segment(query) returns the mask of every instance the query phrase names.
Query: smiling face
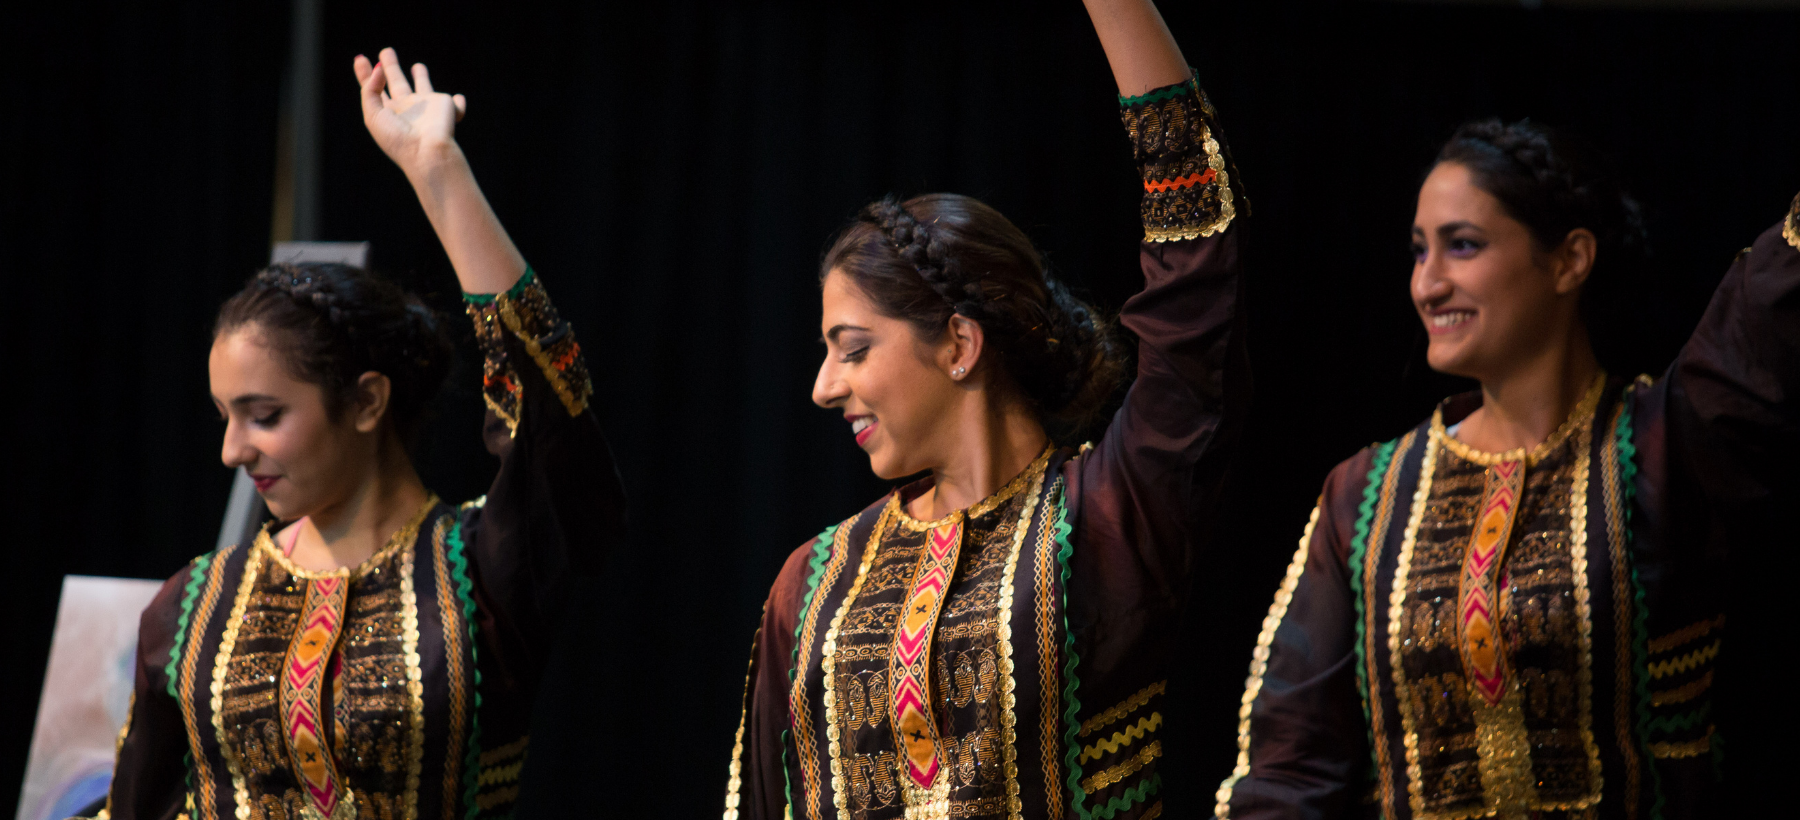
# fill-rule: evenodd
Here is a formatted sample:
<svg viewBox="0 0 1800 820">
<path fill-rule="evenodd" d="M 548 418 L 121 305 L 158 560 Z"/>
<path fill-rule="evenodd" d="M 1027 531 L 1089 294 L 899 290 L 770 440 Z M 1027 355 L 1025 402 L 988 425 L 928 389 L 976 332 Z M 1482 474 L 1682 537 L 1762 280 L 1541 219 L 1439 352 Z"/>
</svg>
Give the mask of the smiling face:
<svg viewBox="0 0 1800 820">
<path fill-rule="evenodd" d="M 1433 169 L 1421 187 L 1412 233 L 1413 267 L 1411 289 L 1414 304 L 1430 336 L 1428 359 L 1433 369 L 1486 382 L 1569 343 L 1578 319 L 1578 296 L 1593 262 L 1593 233 L 1577 228 L 1558 248 L 1542 248 L 1525 225 L 1510 216 L 1500 201 L 1479 187 L 1465 165 L 1446 162 Z"/>
<path fill-rule="evenodd" d="M 272 513 L 281 520 L 294 520 L 343 501 L 375 467 L 377 437 L 372 435 L 380 413 L 372 419 L 356 402 L 332 418 L 322 386 L 296 378 L 268 346 L 265 335 L 257 325 L 244 325 L 217 336 L 208 359 L 212 398 L 226 424 L 220 457 L 227 468 L 245 467 Z"/>
<path fill-rule="evenodd" d="M 821 330 L 827 349 L 811 395 L 818 406 L 842 411 L 858 443 L 869 456 L 873 472 L 883 479 L 895 479 L 937 467 L 957 439 L 953 408 L 965 398 L 966 386 L 949 376 L 950 364 L 956 357 L 954 334 L 946 333 L 938 341 L 923 339 L 910 322 L 882 315 L 848 277 L 834 270 L 823 280 Z"/>
</svg>

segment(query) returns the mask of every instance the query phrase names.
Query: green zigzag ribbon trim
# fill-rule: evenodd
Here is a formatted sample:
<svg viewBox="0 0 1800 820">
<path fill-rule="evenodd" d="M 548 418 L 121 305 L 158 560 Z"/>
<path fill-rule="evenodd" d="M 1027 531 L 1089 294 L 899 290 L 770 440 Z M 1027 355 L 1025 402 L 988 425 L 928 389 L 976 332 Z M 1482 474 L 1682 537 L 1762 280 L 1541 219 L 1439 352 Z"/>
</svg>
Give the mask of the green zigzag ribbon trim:
<svg viewBox="0 0 1800 820">
<path fill-rule="evenodd" d="M 1196 79 L 1191 79 L 1186 81 L 1150 91 L 1146 94 L 1135 96 L 1119 96 L 1119 102 L 1122 107 L 1128 107 L 1144 104 L 1150 104 L 1190 94 L 1198 94 L 1198 84 Z"/>
<path fill-rule="evenodd" d="M 1649 814 L 1650 820 L 1661 820 L 1665 803 L 1660 774 L 1648 745 L 1648 735 L 1651 725 L 1651 708 L 1646 661 L 1648 654 L 1648 613 L 1645 601 L 1646 594 L 1638 574 L 1636 563 L 1632 561 L 1629 567 L 1634 609 L 1632 647 L 1638 746 L 1652 785 L 1653 800 Z M 1622 406 L 1614 431 L 1615 445 L 1619 453 L 1621 494 L 1625 525 L 1622 536 L 1627 541 L 1623 553 L 1629 556 L 1633 530 L 1631 520 L 1635 496 L 1636 461 L 1637 451 L 1632 439 L 1634 434 L 1631 402 L 1635 394 L 1635 383 L 1625 389 L 1621 397 Z"/>
<path fill-rule="evenodd" d="M 1159 792 L 1161 783 L 1160 774 L 1154 774 L 1148 779 L 1139 783 L 1138 787 L 1126 789 L 1121 795 L 1113 797 L 1106 805 L 1095 810 L 1092 816 L 1105 820 L 1111 820 L 1118 812 L 1123 811 L 1135 804 L 1143 802 Z"/>
<path fill-rule="evenodd" d="M 1652 718 L 1649 722 L 1650 730 L 1667 734 L 1672 734 L 1678 731 L 1691 729 L 1705 720 L 1710 714 L 1710 701 L 1702 704 L 1700 708 L 1687 714 L 1656 718 Z"/>
<path fill-rule="evenodd" d="M 1081 820 L 1090 820 L 1094 815 L 1086 806 L 1087 794 L 1080 784 L 1083 770 L 1078 761 L 1081 746 L 1077 741 L 1080 725 L 1078 717 L 1080 702 L 1077 696 L 1079 681 L 1077 673 L 1079 658 L 1076 652 L 1073 632 L 1068 623 L 1068 590 L 1071 577 L 1070 559 L 1073 551 L 1070 535 L 1072 528 L 1067 521 L 1067 510 L 1063 500 L 1063 479 L 1059 476 L 1051 491 L 1055 506 L 1054 520 L 1046 523 L 1053 528 L 1053 537 L 1058 546 L 1057 559 L 1060 577 L 1063 618 L 1065 661 L 1063 673 L 1065 684 L 1063 693 L 1065 729 L 1064 736 L 1065 749 L 1064 762 L 1068 772 L 1066 783 L 1071 793 L 1071 806 Z M 1108 812 L 1105 816 L 1110 818 L 1112 813 Z"/>
<path fill-rule="evenodd" d="M 800 650 L 799 639 L 808 610 L 817 590 L 837 530 L 843 524 L 834 524 L 821 532 L 814 542 L 814 553 L 809 562 L 809 570 L 806 590 L 799 608 L 800 617 L 796 621 L 794 646 L 792 651 L 788 678 L 790 683 L 796 678 Z M 791 730 L 784 729 L 782 733 L 782 756 L 781 761 L 786 802 L 790 809 L 793 804 L 791 784 L 786 753 Z"/>
<path fill-rule="evenodd" d="M 511 299 L 518 299 L 530 284 L 536 280 L 536 274 L 528 264 L 526 269 L 517 282 L 504 293 Z M 466 303 L 476 305 L 486 305 L 495 301 L 499 294 L 478 294 L 465 292 L 462 297 Z"/>
<path fill-rule="evenodd" d="M 177 679 L 179 660 L 182 654 L 195 600 L 199 596 L 200 587 L 207 571 L 212 562 L 214 553 L 209 553 L 195 559 L 184 591 L 173 644 L 165 670 L 169 696 L 178 698 Z"/>
<path fill-rule="evenodd" d="M 465 819 L 473 820 L 480 814 L 480 808 L 476 801 L 480 783 L 480 750 L 481 739 L 480 710 L 482 703 L 480 689 L 482 677 L 478 662 L 476 606 L 472 596 L 472 581 L 469 576 L 461 520 L 456 520 L 446 535 L 446 554 L 454 589 L 462 606 L 468 631 L 471 666 L 475 685 L 474 704 L 465 760 L 464 783 Z"/>
<path fill-rule="evenodd" d="M 1373 735 L 1365 642 L 1365 603 L 1363 593 L 1363 570 L 1372 521 L 1387 470 L 1397 445 L 1396 439 L 1376 446 L 1372 466 L 1368 474 L 1348 556 L 1349 582 L 1355 614 L 1355 626 L 1356 684 L 1364 715 L 1370 748 L 1371 762 L 1370 777 L 1375 777 L 1375 739 Z"/>
</svg>

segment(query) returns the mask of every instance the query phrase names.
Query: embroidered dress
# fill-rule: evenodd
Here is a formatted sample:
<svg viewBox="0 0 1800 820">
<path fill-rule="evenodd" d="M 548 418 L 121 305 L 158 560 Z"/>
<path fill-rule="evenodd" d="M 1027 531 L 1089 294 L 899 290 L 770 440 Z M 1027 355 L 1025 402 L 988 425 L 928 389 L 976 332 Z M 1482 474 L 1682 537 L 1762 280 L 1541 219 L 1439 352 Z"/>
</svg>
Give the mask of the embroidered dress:
<svg viewBox="0 0 1800 820">
<path fill-rule="evenodd" d="M 1140 340 L 1137 376 L 1123 407 L 1091 449 L 1049 449 L 990 498 L 938 521 L 914 521 L 904 505 L 929 487 L 929 478 L 890 494 L 792 553 L 771 591 L 753 654 L 728 787 L 725 817 L 826 819 L 1084 817 L 1124 820 L 1161 816 L 1159 760 L 1166 657 L 1187 583 L 1204 507 L 1218 492 L 1227 440 L 1248 400 L 1242 341 L 1232 175 L 1212 111 L 1196 83 L 1188 82 L 1121 102 L 1144 182 L 1143 292 L 1126 302 L 1120 319 Z"/>
<path fill-rule="evenodd" d="M 201 556 L 165 584 L 142 618 L 132 713 L 123 733 L 107 811 L 114 819 L 276 820 L 361 818 L 471 820 L 510 815 L 527 749 L 531 703 L 566 574 L 588 568 L 617 537 L 623 506 L 616 474 L 587 401 L 591 390 L 577 344 L 529 270 L 507 294 L 465 297 L 484 355 L 484 396 L 506 428 L 489 443 L 501 458 L 500 472 L 485 498 L 456 507 L 432 499 L 387 545 L 359 567 L 312 573 L 292 564 L 265 530 L 251 541 Z"/>
<path fill-rule="evenodd" d="M 1259 636 L 1241 714 L 1237 767 L 1217 793 L 1219 818 L 1642 818 L 1713 817 L 1723 810 L 1720 653 L 1726 620 L 1726 554 L 1733 544 L 1757 545 L 1798 499 L 1785 476 L 1800 444 L 1800 256 L 1799 197 L 1786 219 L 1738 256 L 1695 333 L 1662 379 L 1598 379 L 1567 421 L 1533 452 L 1479 453 L 1446 431 L 1479 406 L 1479 393 L 1454 397 L 1407 435 L 1366 449 L 1333 470 Z"/>
</svg>

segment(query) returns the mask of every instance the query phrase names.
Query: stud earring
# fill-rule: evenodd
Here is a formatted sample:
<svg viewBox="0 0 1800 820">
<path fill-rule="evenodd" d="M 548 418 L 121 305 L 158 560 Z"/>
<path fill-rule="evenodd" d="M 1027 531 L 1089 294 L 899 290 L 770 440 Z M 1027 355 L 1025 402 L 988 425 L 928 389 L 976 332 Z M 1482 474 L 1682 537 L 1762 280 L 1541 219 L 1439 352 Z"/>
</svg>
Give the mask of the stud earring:
<svg viewBox="0 0 1800 820">
<path fill-rule="evenodd" d="M 959 366 L 952 370 L 951 373 L 952 378 L 960 379 L 966 372 L 966 368 Z"/>
</svg>

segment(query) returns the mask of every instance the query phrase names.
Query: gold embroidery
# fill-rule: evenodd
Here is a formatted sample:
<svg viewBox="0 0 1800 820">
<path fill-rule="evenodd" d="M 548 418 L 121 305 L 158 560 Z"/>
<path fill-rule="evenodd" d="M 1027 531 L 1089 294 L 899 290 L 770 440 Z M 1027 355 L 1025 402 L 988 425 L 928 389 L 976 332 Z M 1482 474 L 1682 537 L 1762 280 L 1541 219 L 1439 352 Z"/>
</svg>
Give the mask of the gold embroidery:
<svg viewBox="0 0 1800 820">
<path fill-rule="evenodd" d="M 997 613 L 1000 678 L 1002 687 L 1001 705 L 1003 770 L 1005 774 L 1008 816 L 1012 820 L 1018 820 L 1022 815 L 1016 756 L 1016 680 L 1012 655 L 1011 628 L 1016 572 L 1026 533 L 1041 498 L 1044 468 L 1051 450 L 1047 449 L 1026 472 L 1033 476 L 1018 522 L 1003 574 Z M 1047 519 L 1041 524 L 1046 528 L 1050 525 Z"/>
<path fill-rule="evenodd" d="M 1084 748 L 1077 762 L 1084 763 L 1098 759 L 1104 755 L 1115 753 L 1136 741 L 1144 738 L 1159 728 L 1163 721 L 1163 716 L 1157 712 L 1153 713 L 1107 738 L 1103 738 Z"/>
<path fill-rule="evenodd" d="M 1166 681 L 1157 681 L 1119 704 L 1084 722 L 1078 733 L 1078 737 L 1085 737 L 1100 728 L 1123 719 L 1130 713 L 1146 704 L 1151 697 L 1164 693 L 1166 689 Z M 1308 522 L 1307 533 L 1311 532 L 1312 522 Z M 1316 521 L 1317 507 L 1312 520 Z"/>
<path fill-rule="evenodd" d="M 1390 816 L 1397 816 L 1389 748 L 1384 728 L 1385 712 L 1378 700 L 1370 701 L 1372 694 L 1379 687 L 1376 616 L 1378 611 L 1378 572 L 1392 522 L 1399 476 L 1419 436 L 1415 429 L 1402 437 L 1394 448 L 1386 471 L 1381 478 L 1376 515 L 1364 545 L 1363 588 L 1358 591 L 1364 602 L 1364 629 L 1363 646 L 1367 685 L 1364 694 L 1364 709 L 1370 720 L 1372 738 L 1376 739 L 1374 752 L 1378 773 L 1378 797 Z"/>
<path fill-rule="evenodd" d="M 1158 801 L 1150 806 L 1137 820 L 1154 820 L 1162 816 L 1164 810 L 1162 801 Z"/>
<path fill-rule="evenodd" d="M 975 519 L 989 514 L 1041 477 L 1050 457 L 1054 450 L 1053 446 L 1047 448 L 1020 473 L 991 495 L 965 510 L 955 511 L 935 521 L 919 521 L 906 512 L 903 504 L 899 506 L 896 517 L 901 526 L 912 532 L 922 532 L 948 525 L 960 513 L 967 519 Z"/>
<path fill-rule="evenodd" d="M 406 820 L 417 820 L 417 800 L 420 786 L 424 739 L 423 688 L 422 660 L 417 648 L 420 638 L 418 609 L 414 583 L 415 549 L 419 530 L 426 516 L 437 504 L 437 496 L 431 495 L 425 506 L 408 525 L 395 534 L 390 544 L 400 549 L 401 650 L 404 657 L 410 722 L 406 752 L 406 786 L 402 801 L 402 817 Z"/>
<path fill-rule="evenodd" d="M 1721 648 L 1721 641 L 1715 640 L 1708 646 L 1678 658 L 1648 664 L 1649 675 L 1653 678 L 1662 678 L 1688 671 L 1714 658 Z"/>
<path fill-rule="evenodd" d="M 1649 744 L 1652 755 L 1659 759 L 1676 759 L 1694 757 L 1711 751 L 1711 739 L 1716 728 L 1710 724 L 1703 736 L 1695 740 L 1676 742 L 1654 742 Z"/>
<path fill-rule="evenodd" d="M 214 663 L 213 680 L 210 686 L 212 719 L 215 736 L 233 782 L 236 820 L 249 820 L 251 810 L 246 781 L 239 759 L 227 734 L 223 720 L 223 695 L 225 680 L 247 605 L 253 591 L 266 554 L 274 550 L 270 549 L 253 549 L 247 558 L 237 592 Z M 266 526 L 256 539 L 260 546 L 269 539 Z M 346 790 L 346 802 L 352 799 L 351 794 Z"/>
<path fill-rule="evenodd" d="M 1629 537 L 1625 524 L 1620 477 L 1618 441 L 1615 436 L 1605 435 L 1602 451 L 1603 492 L 1606 504 L 1607 526 L 1612 564 L 1616 660 L 1613 673 L 1615 677 L 1614 708 L 1615 737 L 1624 765 L 1625 795 L 1638 795 L 1641 765 L 1633 735 L 1632 704 L 1633 700 L 1632 647 L 1633 600 L 1630 581 L 1629 556 L 1626 550 Z M 1611 415 L 1606 430 L 1616 430 L 1620 419 L 1634 395 L 1635 385 L 1629 388 Z M 1637 799 L 1626 799 L 1624 803 L 1626 820 L 1637 820 L 1639 807 Z"/>
<path fill-rule="evenodd" d="M 512 742 L 482 752 L 478 759 L 481 766 L 485 768 L 496 765 L 512 757 L 523 757 L 529 745 L 529 735 Z"/>
<path fill-rule="evenodd" d="M 749 689 L 754 668 L 756 651 L 760 636 L 760 627 L 752 644 L 751 658 L 748 664 L 739 726 L 736 733 L 730 763 L 728 768 L 729 774 L 727 792 L 722 820 L 737 820 L 739 814 L 743 745 L 744 734 L 746 730 L 748 708 L 750 704 Z M 797 742 L 805 742 L 803 738 L 797 738 Z M 764 612 L 765 617 L 767 608 L 765 603 Z"/>
<path fill-rule="evenodd" d="M 1670 651 L 1699 638 L 1716 629 L 1723 628 L 1727 616 L 1722 614 L 1717 617 L 1703 620 L 1660 637 L 1648 640 L 1647 649 L 1649 653 L 1658 654 Z"/>
<path fill-rule="evenodd" d="M 1388 650 L 1396 698 L 1401 716 L 1407 767 L 1409 799 L 1412 815 L 1417 816 L 1424 814 L 1422 770 L 1410 684 L 1407 680 L 1401 655 L 1402 632 L 1406 624 L 1405 609 L 1412 556 L 1428 502 L 1440 444 L 1447 438 L 1439 433 L 1441 414 L 1436 416 L 1426 447 L 1406 529 L 1404 533 L 1389 597 Z"/>
<path fill-rule="evenodd" d="M 1532 808 L 1568 810 L 1586 808 L 1598 804 L 1602 795 L 1603 778 L 1599 752 L 1592 730 L 1592 628 L 1591 593 L 1588 584 L 1589 562 L 1587 556 L 1590 476 L 1593 426 L 1591 422 L 1605 378 L 1603 372 L 1590 390 L 1591 403 L 1585 397 L 1587 423 L 1583 425 L 1577 437 L 1570 518 L 1571 542 L 1571 563 L 1578 620 L 1578 686 L 1579 708 L 1577 715 L 1580 736 L 1587 753 L 1590 778 L 1587 794 L 1575 800 L 1535 806 Z"/>
<path fill-rule="evenodd" d="M 1708 670 L 1702 677 L 1672 690 L 1655 691 L 1651 693 L 1651 702 L 1653 706 L 1662 706 L 1682 703 L 1693 699 L 1706 691 L 1711 685 L 1713 678 L 1713 670 Z"/>
<path fill-rule="evenodd" d="M 839 526 L 835 534 L 828 566 L 815 591 L 809 611 L 801 613 L 803 629 L 799 640 L 800 664 L 794 675 L 790 698 L 795 743 L 801 766 L 807 803 L 804 807 L 809 820 L 820 820 L 819 805 L 820 782 L 810 710 L 805 693 L 807 677 L 805 667 L 820 613 L 846 562 L 853 520 Z M 846 611 L 862 584 L 886 518 L 885 509 L 868 544 L 855 584 L 830 624 L 822 651 L 821 665 L 824 676 L 826 717 L 828 736 L 835 744 L 834 726 L 831 688 L 836 634 Z"/>
<path fill-rule="evenodd" d="M 432 557 L 440 620 L 443 625 L 444 648 L 450 716 L 446 746 L 442 806 L 445 820 L 456 820 L 457 796 L 462 784 L 461 779 L 468 705 L 467 682 L 464 666 L 463 641 L 466 631 L 461 605 L 453 590 L 449 571 L 446 541 L 451 528 L 457 524 L 456 514 L 441 516 L 435 523 L 432 540 Z M 477 500 L 485 503 L 485 496 Z"/>
<path fill-rule="evenodd" d="M 398 554 L 403 549 L 410 550 L 419 530 L 428 514 L 441 500 L 433 493 L 429 493 L 424 504 L 407 523 L 390 536 L 387 542 L 369 558 L 353 568 L 339 568 L 317 571 L 304 569 L 290 559 L 275 543 L 271 530 L 274 522 L 266 524 L 255 540 L 253 547 L 264 554 L 264 559 L 271 562 L 290 575 L 303 580 L 313 580 L 332 577 L 346 577 L 352 582 L 362 580 Z"/>
<path fill-rule="evenodd" d="M 506 293 L 496 295 L 494 303 L 506 327 L 520 339 L 563 404 L 570 416 L 578 416 L 585 408 L 592 391 L 578 348 L 565 336 L 563 340 L 570 342 L 570 349 L 561 354 L 571 359 L 566 372 L 542 345 L 536 332 L 539 328 L 526 326 L 526 321 L 521 316 L 519 303 Z M 548 308 L 548 301 L 539 288 L 527 290 L 525 311 L 539 315 L 539 319 Z M 541 306 L 531 303 L 542 300 Z"/>
<path fill-rule="evenodd" d="M 203 639 L 220 597 L 225 569 L 233 553 L 239 548 L 235 545 L 216 552 L 208 571 L 205 591 L 190 623 L 186 654 L 179 673 L 180 705 L 191 750 L 202 749 L 200 729 L 197 719 L 197 699 L 195 690 L 199 660 L 202 654 Z M 208 762 L 196 756 L 194 760 L 195 788 L 189 791 L 189 815 L 195 814 L 192 798 L 195 792 L 206 796 L 197 809 L 202 820 L 216 820 L 214 773 Z M 216 725 L 219 704 L 218 695 L 214 694 L 211 704 Z"/>
<path fill-rule="evenodd" d="M 1036 552 L 1036 626 L 1041 673 L 1039 677 L 1039 708 L 1041 769 L 1045 779 L 1046 817 L 1061 817 L 1064 787 L 1061 778 L 1059 731 L 1061 727 L 1061 669 L 1058 625 L 1061 621 L 1055 587 L 1058 562 L 1056 554 L 1058 546 L 1055 536 L 1056 499 L 1060 497 L 1062 485 L 1059 480 L 1044 497 L 1044 510 Z"/>
<path fill-rule="evenodd" d="M 1140 770 L 1162 754 L 1162 748 L 1159 740 L 1151 743 L 1121 763 L 1103 770 L 1084 780 L 1081 785 L 1083 790 L 1090 794 L 1119 782 Z"/>
<path fill-rule="evenodd" d="M 880 539 L 899 506 L 899 494 L 895 492 L 879 517 L 866 545 L 855 580 L 834 614 L 824 638 L 822 649 L 823 699 L 834 803 L 839 820 L 849 820 L 844 763 L 839 726 L 836 718 L 835 673 L 835 656 L 837 635 L 847 613 L 857 599 L 879 547 Z M 796 731 L 796 745 L 803 749 L 810 742 L 811 734 Z M 804 686 L 805 674 L 796 674 L 795 687 Z M 816 806 L 817 790 L 812 790 L 809 796 Z M 823 591 L 815 595 L 815 599 L 823 599 Z M 851 527 L 843 526 L 839 532 L 847 531 Z"/>
<path fill-rule="evenodd" d="M 1491 466 L 1506 461 L 1524 460 L 1528 468 L 1535 467 L 1539 461 L 1558 447 L 1579 429 L 1589 426 L 1603 392 L 1606 373 L 1597 374 L 1594 381 L 1563 423 L 1541 443 L 1528 452 L 1521 448 L 1499 453 L 1480 451 L 1447 434 L 1443 420 L 1441 406 L 1433 412 L 1430 434 L 1440 441 L 1444 447 L 1464 459 L 1485 466 Z"/>
<path fill-rule="evenodd" d="M 1792 247 L 1800 250 L 1800 195 L 1797 195 L 1784 221 L 1783 236 Z"/>
<path fill-rule="evenodd" d="M 1312 511 L 1301 538 L 1259 633 L 1239 711 L 1236 764 L 1231 775 L 1222 783 L 1216 793 L 1215 815 L 1220 820 L 1228 820 L 1232 795 L 1236 782 L 1249 774 L 1250 721 L 1254 703 L 1260 692 L 1274 635 L 1285 615 L 1304 570 L 1314 531 L 1320 515 L 1323 502 L 1322 497 Z M 1147 702 L 1149 689 L 1139 693 Z M 1160 681 L 1152 687 L 1159 690 L 1163 685 Z M 1082 735 L 1088 734 L 1089 728 L 1084 725 Z M 1135 695 L 1128 704 L 1138 701 Z"/>
</svg>

